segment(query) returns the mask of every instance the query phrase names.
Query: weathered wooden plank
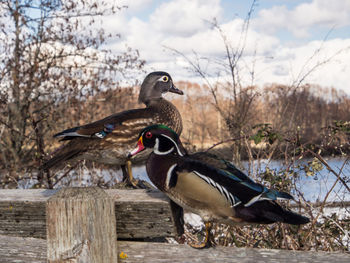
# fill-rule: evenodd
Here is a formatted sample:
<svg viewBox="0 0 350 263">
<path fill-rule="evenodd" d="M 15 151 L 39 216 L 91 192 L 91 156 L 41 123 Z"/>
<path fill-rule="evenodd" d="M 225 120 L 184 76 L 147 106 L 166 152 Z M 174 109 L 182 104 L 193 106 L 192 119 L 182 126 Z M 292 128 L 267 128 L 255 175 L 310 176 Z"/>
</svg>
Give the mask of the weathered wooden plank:
<svg viewBox="0 0 350 263">
<path fill-rule="evenodd" d="M 168 198 L 161 192 L 157 190 L 113 190 L 106 190 L 110 195 L 116 199 L 116 214 L 118 238 L 128 239 L 131 238 L 155 238 L 160 237 L 175 236 L 176 231 L 174 225 Z"/>
<path fill-rule="evenodd" d="M 46 263 L 47 255 L 47 249 L 46 240 L 42 239 L 17 237 L 0 235 L 0 262 L 5 263 Z"/>
<path fill-rule="evenodd" d="M 71 262 L 82 263 L 86 262 L 103 263 L 112 263 L 117 262 L 117 246 L 116 225 L 114 205 L 114 201 L 103 189 L 96 187 L 90 187 L 88 188 L 64 188 L 51 197 L 46 203 L 47 223 L 47 252 L 48 262 L 53 263 L 64 263 Z"/>
<path fill-rule="evenodd" d="M 46 221 L 45 202 L 16 201 L 0 201 L 0 234 L 15 235 L 15 236 L 30 237 L 41 238 L 46 237 Z"/>
<path fill-rule="evenodd" d="M 186 245 L 181 245 L 165 243 L 130 242 L 118 242 L 119 253 L 123 251 L 128 257 L 118 261 L 121 263 L 152 263 L 163 263 L 167 262 L 178 263 L 182 263 L 186 262 L 191 263 L 197 262 L 206 263 L 210 263 L 214 262 L 219 263 L 229 262 L 234 263 L 279 263 L 281 262 L 296 263 L 310 262 L 315 263 L 335 262 L 340 263 L 350 263 L 350 255 L 339 253 L 312 252 L 294 251 L 287 250 L 265 249 L 239 248 L 229 247 L 217 247 L 199 250 Z"/>
<path fill-rule="evenodd" d="M 331 262 L 350 263 L 350 255 L 343 253 L 308 252 L 298 251 L 258 249 L 252 249 L 225 247 L 217 247 L 208 249 L 198 250 L 192 248 L 186 245 L 182 245 L 162 243 L 131 242 L 125 241 L 118 241 L 118 256 L 122 252 L 128 256 L 124 259 L 119 257 L 119 262 L 124 263 L 153 263 L 172 262 L 176 263 L 183 262 L 197 262 L 210 263 L 215 262 L 219 263 L 228 262 L 236 263 L 257 262 L 255 263 L 279 262 L 304 263 L 302 262 L 322 263 Z M 30 263 L 35 262 L 42 263 L 46 262 L 46 241 L 42 239 L 27 238 L 4 236 L 0 236 L 0 262 L 5 263 Z"/>
<path fill-rule="evenodd" d="M 118 238 L 126 239 L 131 238 L 152 238 L 168 236 L 174 236 L 176 232 L 175 230 L 167 197 L 159 191 L 143 190 L 124 190 L 115 189 L 106 191 L 115 201 L 115 210 L 116 214 Z M 31 189 L 33 190 L 9 189 L 0 190 L 0 234 L 27 237 L 46 238 L 46 221 L 45 202 L 58 190 Z"/>
</svg>

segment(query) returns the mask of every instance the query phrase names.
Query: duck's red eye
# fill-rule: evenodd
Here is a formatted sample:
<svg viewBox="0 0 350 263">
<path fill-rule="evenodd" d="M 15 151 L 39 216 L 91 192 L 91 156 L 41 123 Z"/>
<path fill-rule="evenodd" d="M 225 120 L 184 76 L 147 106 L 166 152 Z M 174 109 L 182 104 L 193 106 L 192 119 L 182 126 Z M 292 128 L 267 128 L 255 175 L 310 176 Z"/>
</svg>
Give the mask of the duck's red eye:
<svg viewBox="0 0 350 263">
<path fill-rule="evenodd" d="M 147 132 L 145 135 L 146 138 L 148 139 L 152 138 L 152 133 L 151 132 Z"/>
</svg>

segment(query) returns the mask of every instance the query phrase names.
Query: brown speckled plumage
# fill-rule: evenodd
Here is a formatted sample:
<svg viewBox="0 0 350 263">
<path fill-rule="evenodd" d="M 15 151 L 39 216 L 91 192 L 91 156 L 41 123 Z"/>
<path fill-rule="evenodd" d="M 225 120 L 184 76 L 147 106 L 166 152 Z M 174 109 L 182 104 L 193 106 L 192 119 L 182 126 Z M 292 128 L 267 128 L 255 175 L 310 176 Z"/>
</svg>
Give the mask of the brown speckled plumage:
<svg viewBox="0 0 350 263">
<path fill-rule="evenodd" d="M 134 110 L 118 114 L 113 118 L 113 122 L 119 121 L 119 123 L 114 130 L 103 139 L 92 139 L 81 138 L 84 140 L 83 144 L 86 148 L 85 152 L 79 157 L 88 160 L 96 160 L 104 163 L 120 165 L 124 164 L 126 161 L 128 152 L 132 150 L 134 145 L 137 141 L 139 133 L 143 128 L 153 124 L 164 124 L 173 128 L 180 133 L 182 132 L 182 121 L 180 113 L 172 103 L 164 99 L 160 99 L 156 101 L 152 101 L 151 105 L 145 109 L 139 110 Z M 148 153 L 144 153 L 137 158 L 133 159 L 133 163 L 139 163 L 146 160 Z M 120 118 L 125 120 L 120 122 Z"/>
<path fill-rule="evenodd" d="M 161 94 L 167 92 L 172 92 L 182 94 L 182 92 L 174 87 L 170 75 L 164 72 L 153 72 L 147 76 L 141 88 L 139 101 L 146 104 L 146 108 L 136 109 L 129 110 L 114 114 L 103 119 L 86 125 L 69 129 L 55 135 L 63 140 L 69 140 L 69 142 L 62 147 L 55 153 L 53 157 L 44 164 L 43 168 L 48 169 L 54 166 L 64 165 L 68 161 L 73 161 L 81 159 L 90 160 L 113 165 L 124 165 L 127 159 L 127 154 L 134 146 L 141 130 L 146 127 L 153 124 L 163 124 L 168 126 L 175 130 L 180 135 L 182 131 L 182 121 L 180 113 L 172 103 L 162 98 Z M 139 163 L 145 160 L 148 154 L 144 153 L 133 160 L 133 163 Z M 167 82 L 161 81 L 164 76 L 168 78 Z"/>
</svg>

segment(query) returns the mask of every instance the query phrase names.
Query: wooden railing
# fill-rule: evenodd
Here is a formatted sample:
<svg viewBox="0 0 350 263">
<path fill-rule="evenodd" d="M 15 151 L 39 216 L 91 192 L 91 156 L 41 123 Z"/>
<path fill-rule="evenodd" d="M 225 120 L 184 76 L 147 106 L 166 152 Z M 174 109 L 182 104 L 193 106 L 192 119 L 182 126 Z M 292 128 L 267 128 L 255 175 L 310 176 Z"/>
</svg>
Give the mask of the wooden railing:
<svg viewBox="0 0 350 263">
<path fill-rule="evenodd" d="M 156 242 L 167 237 L 174 237 L 176 232 L 167 198 L 161 193 L 157 191 L 137 190 L 104 190 L 97 188 L 68 188 L 59 190 L 0 190 L 0 262 L 4 263 L 15 262 L 90 262 L 94 263 L 109 262 L 247 262 L 350 262 L 350 254 L 315 252 L 303 252 L 297 251 L 219 247 L 201 250 L 197 250 L 185 245 Z"/>
</svg>

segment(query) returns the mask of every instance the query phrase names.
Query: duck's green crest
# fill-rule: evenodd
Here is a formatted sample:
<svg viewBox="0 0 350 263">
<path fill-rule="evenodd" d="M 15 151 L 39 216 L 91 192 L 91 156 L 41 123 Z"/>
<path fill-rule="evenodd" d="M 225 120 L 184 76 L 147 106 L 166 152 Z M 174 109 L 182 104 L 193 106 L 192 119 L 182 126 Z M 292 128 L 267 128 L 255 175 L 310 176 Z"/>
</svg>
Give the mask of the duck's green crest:
<svg viewBox="0 0 350 263">
<path fill-rule="evenodd" d="M 177 140 L 179 136 L 178 135 L 174 130 L 165 125 L 161 124 L 154 124 L 156 125 L 152 125 L 145 128 L 140 132 L 139 137 L 146 131 L 148 130 L 159 129 L 165 129 L 169 131 L 174 134 L 174 135 Z"/>
</svg>

